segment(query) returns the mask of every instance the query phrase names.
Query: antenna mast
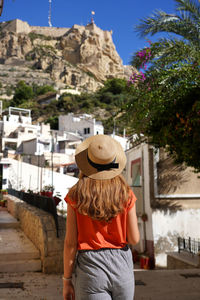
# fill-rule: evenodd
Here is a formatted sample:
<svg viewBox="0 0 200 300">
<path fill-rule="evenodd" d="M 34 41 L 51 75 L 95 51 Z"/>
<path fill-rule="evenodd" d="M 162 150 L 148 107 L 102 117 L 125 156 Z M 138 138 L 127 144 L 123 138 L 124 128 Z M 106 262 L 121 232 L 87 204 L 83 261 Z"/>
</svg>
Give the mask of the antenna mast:
<svg viewBox="0 0 200 300">
<path fill-rule="evenodd" d="M 51 18 L 51 6 L 52 0 L 49 0 L 49 10 L 48 21 L 49 27 L 52 27 Z"/>
</svg>

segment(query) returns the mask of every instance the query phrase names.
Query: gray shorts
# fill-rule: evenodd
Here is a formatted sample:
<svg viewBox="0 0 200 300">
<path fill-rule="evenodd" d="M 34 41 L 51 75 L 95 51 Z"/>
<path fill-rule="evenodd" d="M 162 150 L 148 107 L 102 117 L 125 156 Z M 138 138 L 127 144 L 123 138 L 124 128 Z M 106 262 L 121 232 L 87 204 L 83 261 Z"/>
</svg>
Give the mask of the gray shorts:
<svg viewBox="0 0 200 300">
<path fill-rule="evenodd" d="M 101 250 L 79 251 L 77 258 L 75 270 L 74 282 L 75 292 L 75 299 L 78 300 L 133 300 L 134 296 L 134 275 L 132 255 L 131 251 L 128 247 L 121 249 L 105 249 Z"/>
</svg>

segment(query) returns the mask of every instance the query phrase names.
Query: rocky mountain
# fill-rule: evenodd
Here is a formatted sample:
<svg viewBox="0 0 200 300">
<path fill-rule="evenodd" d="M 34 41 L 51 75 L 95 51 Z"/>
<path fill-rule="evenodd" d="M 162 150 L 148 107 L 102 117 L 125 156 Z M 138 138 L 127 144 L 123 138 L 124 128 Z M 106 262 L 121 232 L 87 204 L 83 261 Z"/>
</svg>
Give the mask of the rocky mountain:
<svg viewBox="0 0 200 300">
<path fill-rule="evenodd" d="M 31 26 L 27 23 L 17 19 L 12 21 L 0 23 L 0 81 L 3 86 L 10 84 L 15 85 L 18 81 L 22 79 L 28 83 L 45 84 L 52 84 L 59 88 L 62 88 L 67 86 L 78 89 L 80 91 L 96 91 L 107 78 L 128 78 L 133 71 L 130 66 L 123 66 L 122 61 L 117 52 L 114 44 L 112 40 L 112 32 L 103 30 L 96 26 L 93 22 L 85 26 L 74 25 L 72 28 L 63 28 L 47 27 Z"/>
</svg>

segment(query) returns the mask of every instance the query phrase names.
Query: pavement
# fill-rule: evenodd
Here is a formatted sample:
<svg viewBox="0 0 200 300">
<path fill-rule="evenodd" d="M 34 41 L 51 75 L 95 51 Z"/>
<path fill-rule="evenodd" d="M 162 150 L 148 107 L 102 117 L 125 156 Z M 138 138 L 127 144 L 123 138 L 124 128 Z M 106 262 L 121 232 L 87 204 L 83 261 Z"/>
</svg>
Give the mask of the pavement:
<svg viewBox="0 0 200 300">
<path fill-rule="evenodd" d="M 191 269 L 189 270 L 135 270 L 135 279 L 136 283 L 134 300 L 200 300 L 200 269 Z M 62 300 L 62 275 L 52 274 L 49 275 L 38 272 L 27 272 L 23 273 L 4 273 L 0 274 L 0 300 L 12 300 L 10 299 L 21 300 L 25 299 L 34 300 Z"/>
</svg>

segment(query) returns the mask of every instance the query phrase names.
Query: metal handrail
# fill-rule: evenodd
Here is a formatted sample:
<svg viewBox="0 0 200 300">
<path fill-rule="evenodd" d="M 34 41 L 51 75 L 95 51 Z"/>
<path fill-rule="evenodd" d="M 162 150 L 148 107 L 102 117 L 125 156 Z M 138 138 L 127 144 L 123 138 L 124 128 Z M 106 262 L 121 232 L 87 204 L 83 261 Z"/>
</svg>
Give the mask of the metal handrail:
<svg viewBox="0 0 200 300">
<path fill-rule="evenodd" d="M 200 241 L 196 241 L 195 239 L 191 239 L 190 237 L 187 239 L 179 237 L 178 238 L 178 252 L 184 251 L 188 252 L 192 254 L 198 254 L 196 253 L 200 252 Z"/>
<path fill-rule="evenodd" d="M 28 193 L 21 191 L 20 191 L 13 189 L 8 189 L 8 194 L 12 195 L 22 200 L 28 204 L 29 204 L 45 211 L 49 213 L 53 216 L 55 223 L 57 233 L 57 237 L 59 237 L 58 218 L 56 206 L 55 202 L 53 198 L 44 196 L 37 194 L 32 193 Z"/>
</svg>

